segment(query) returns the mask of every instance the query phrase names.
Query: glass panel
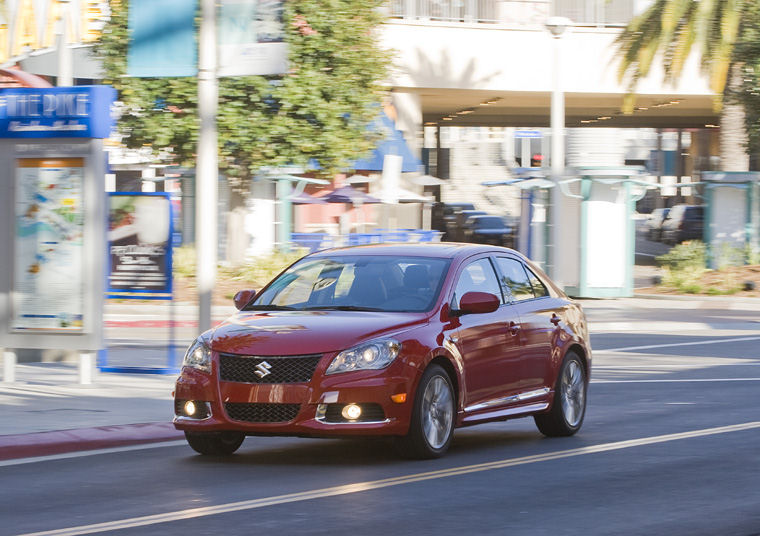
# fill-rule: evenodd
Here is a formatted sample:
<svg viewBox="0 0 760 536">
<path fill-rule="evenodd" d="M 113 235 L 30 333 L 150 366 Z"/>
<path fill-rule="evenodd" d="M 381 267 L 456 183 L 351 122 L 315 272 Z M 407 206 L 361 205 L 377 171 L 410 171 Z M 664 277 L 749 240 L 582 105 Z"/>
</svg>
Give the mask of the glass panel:
<svg viewBox="0 0 760 536">
<path fill-rule="evenodd" d="M 529 280 L 522 263 L 514 259 L 503 257 L 498 257 L 496 261 L 501 274 L 501 279 L 502 287 L 506 295 L 509 302 L 517 302 L 533 298 L 534 295 L 531 283 Z"/>
<path fill-rule="evenodd" d="M 437 298 L 450 262 L 446 259 L 411 257 L 372 256 L 371 255 L 310 258 L 300 261 L 272 282 L 249 306 L 249 310 L 283 308 L 299 310 L 338 309 L 365 309 L 383 311 L 397 311 L 420 312 L 430 310 Z"/>
<path fill-rule="evenodd" d="M 466 293 L 472 291 L 490 293 L 499 297 L 501 302 L 504 303 L 503 297 L 495 274 L 492 266 L 488 259 L 481 259 L 471 263 L 465 267 L 459 277 L 455 291 L 453 302 L 455 308 L 459 308 L 459 299 Z"/>
<path fill-rule="evenodd" d="M 531 269 L 525 266 L 535 297 L 544 297 L 550 295 L 545 285 Z"/>
</svg>

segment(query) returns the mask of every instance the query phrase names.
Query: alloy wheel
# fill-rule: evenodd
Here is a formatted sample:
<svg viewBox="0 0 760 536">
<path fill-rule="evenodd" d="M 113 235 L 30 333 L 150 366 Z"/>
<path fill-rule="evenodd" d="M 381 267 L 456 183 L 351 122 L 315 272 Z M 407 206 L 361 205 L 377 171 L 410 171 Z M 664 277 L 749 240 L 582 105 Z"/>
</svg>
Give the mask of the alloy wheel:
<svg viewBox="0 0 760 536">
<path fill-rule="evenodd" d="M 561 403 L 564 416 L 566 421 L 569 426 L 574 427 L 578 425 L 583 415 L 585 403 L 585 386 L 583 370 L 577 361 L 573 360 L 568 363 L 563 374 L 561 384 Z"/>
<path fill-rule="evenodd" d="M 453 397 L 449 384 L 440 376 L 435 376 L 428 384 L 423 395 L 422 406 L 422 417 L 423 431 L 428 444 L 434 449 L 438 449 L 445 445 L 451 433 L 454 413 Z"/>
</svg>

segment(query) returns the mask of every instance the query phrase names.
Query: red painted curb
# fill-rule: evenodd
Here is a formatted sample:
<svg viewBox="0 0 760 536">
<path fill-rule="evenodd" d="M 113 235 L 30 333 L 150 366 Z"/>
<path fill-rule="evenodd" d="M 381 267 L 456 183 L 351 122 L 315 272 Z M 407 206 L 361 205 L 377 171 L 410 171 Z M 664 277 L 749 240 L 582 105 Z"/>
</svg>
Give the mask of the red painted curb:
<svg viewBox="0 0 760 536">
<path fill-rule="evenodd" d="M 175 429 L 171 422 L 152 423 L 106 426 L 100 427 L 0 436 L 0 460 L 5 460 L 35 457 L 131 445 L 177 440 L 184 437 L 183 433 Z"/>
</svg>

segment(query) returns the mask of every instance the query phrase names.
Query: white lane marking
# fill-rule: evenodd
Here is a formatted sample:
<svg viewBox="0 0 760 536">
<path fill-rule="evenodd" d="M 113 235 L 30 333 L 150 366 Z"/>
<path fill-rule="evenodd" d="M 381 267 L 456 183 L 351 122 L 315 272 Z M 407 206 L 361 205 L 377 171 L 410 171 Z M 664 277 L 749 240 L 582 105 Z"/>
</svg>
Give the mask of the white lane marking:
<svg viewBox="0 0 760 536">
<path fill-rule="evenodd" d="M 702 382 L 740 382 L 747 381 L 749 382 L 760 381 L 760 377 L 756 378 L 710 378 L 688 379 L 653 379 L 631 380 L 593 380 L 589 383 L 600 384 L 636 383 L 679 383 Z"/>
<path fill-rule="evenodd" d="M 594 354 L 605 353 L 629 351 L 640 350 L 645 350 L 659 348 L 690 346 L 736 342 L 751 341 L 760 340 L 760 336 L 753 336 L 751 337 L 740 337 L 725 339 L 718 339 L 703 341 L 697 341 L 677 343 L 660 344 L 637 346 L 614 348 L 608 349 L 594 350 Z"/>
<path fill-rule="evenodd" d="M 706 368 L 721 367 L 736 366 L 741 367 L 760 366 L 760 363 L 753 361 L 746 362 L 732 362 L 728 363 L 714 362 L 700 362 L 697 367 L 693 364 L 656 364 L 634 365 L 629 364 L 607 365 L 593 365 L 593 369 L 594 371 L 602 369 L 607 370 L 636 369 L 650 369 L 663 368 L 668 369 L 673 368 Z"/>
<path fill-rule="evenodd" d="M 674 441 L 749 430 L 760 428 L 760 420 L 739 424 L 698 430 L 609 443 L 549 453 L 452 468 L 385 479 L 350 484 L 326 488 L 205 507 L 196 508 L 94 524 L 25 534 L 19 536 L 77 536 L 85 534 L 121 530 L 220 514 L 261 508 L 270 506 L 350 494 L 425 481 L 559 459 Z"/>
<path fill-rule="evenodd" d="M 104 454 L 116 453 L 165 447 L 187 445 L 186 441 L 182 440 L 170 441 L 144 444 L 120 447 L 115 447 L 91 450 L 71 452 L 67 453 L 35 457 L 15 459 L 0 461 L 0 467 L 42 462 Z"/>
</svg>

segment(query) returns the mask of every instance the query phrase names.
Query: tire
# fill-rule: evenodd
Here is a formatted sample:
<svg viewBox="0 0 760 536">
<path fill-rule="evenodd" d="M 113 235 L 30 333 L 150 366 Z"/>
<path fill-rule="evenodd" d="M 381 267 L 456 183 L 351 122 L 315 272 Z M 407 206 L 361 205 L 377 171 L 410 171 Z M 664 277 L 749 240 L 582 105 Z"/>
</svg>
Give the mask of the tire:
<svg viewBox="0 0 760 536">
<path fill-rule="evenodd" d="M 246 437 L 244 433 L 231 431 L 215 432 L 193 432 L 185 431 L 185 436 L 188 443 L 193 450 L 202 455 L 210 455 L 225 456 L 234 453 L 241 445 Z"/>
<path fill-rule="evenodd" d="M 556 383 L 552 409 L 547 413 L 534 416 L 535 423 L 541 433 L 549 437 L 573 436 L 581 427 L 585 416 L 588 380 L 582 358 L 574 352 L 568 352 L 561 366 Z"/>
<path fill-rule="evenodd" d="M 448 449 L 452 440 L 456 416 L 454 389 L 447 373 L 438 365 L 432 364 L 425 371 L 417 388 L 409 431 L 407 435 L 396 439 L 396 447 L 403 456 L 416 459 L 428 459 L 441 457 Z"/>
</svg>

